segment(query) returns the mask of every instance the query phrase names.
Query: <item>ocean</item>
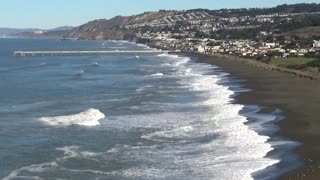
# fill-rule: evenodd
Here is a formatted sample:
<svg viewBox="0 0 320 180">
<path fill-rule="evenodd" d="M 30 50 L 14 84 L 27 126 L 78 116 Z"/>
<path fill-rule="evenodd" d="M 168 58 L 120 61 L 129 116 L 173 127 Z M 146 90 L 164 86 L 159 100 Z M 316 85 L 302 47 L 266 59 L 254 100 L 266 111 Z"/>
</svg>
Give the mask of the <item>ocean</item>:
<svg viewBox="0 0 320 180">
<path fill-rule="evenodd" d="M 0 177 L 5 180 L 14 179 L 182 179 L 271 179 L 284 172 L 288 164 L 283 165 L 281 155 L 290 153 L 287 147 L 292 147 L 294 143 L 275 135 L 277 130 L 276 121 L 281 119 L 280 110 L 276 109 L 272 114 L 258 114 L 261 107 L 254 105 L 247 106 L 238 104 L 235 99 L 236 95 L 249 90 L 241 85 L 241 81 L 224 72 L 218 67 L 207 64 L 197 63 L 195 57 L 167 54 L 143 54 L 62 56 L 14 57 L 12 51 L 19 50 L 130 50 L 151 49 L 147 46 L 123 41 L 63 41 L 39 39 L 0 39 Z"/>
</svg>

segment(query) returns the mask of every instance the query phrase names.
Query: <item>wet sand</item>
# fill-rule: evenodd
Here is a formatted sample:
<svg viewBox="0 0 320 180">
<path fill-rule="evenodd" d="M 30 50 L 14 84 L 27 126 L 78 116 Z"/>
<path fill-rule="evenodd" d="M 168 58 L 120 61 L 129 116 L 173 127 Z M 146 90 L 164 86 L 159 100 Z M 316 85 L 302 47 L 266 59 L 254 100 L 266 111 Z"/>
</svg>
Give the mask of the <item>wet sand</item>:
<svg viewBox="0 0 320 180">
<path fill-rule="evenodd" d="M 280 129 L 277 135 L 282 136 L 290 140 L 300 142 L 302 145 L 295 149 L 293 152 L 299 156 L 303 163 L 301 167 L 281 176 L 280 179 L 311 179 L 320 180 L 320 80 L 311 80 L 306 78 L 302 78 L 296 75 L 287 73 L 260 68 L 231 58 L 202 56 L 197 56 L 198 62 L 207 63 L 219 66 L 223 71 L 231 74 L 231 76 L 246 81 L 243 82 L 245 87 L 250 89 L 253 91 L 242 93 L 236 97 L 237 103 L 248 105 L 258 105 L 267 108 L 276 108 L 282 111 L 281 115 L 284 116 L 284 120 L 277 122 Z"/>
</svg>

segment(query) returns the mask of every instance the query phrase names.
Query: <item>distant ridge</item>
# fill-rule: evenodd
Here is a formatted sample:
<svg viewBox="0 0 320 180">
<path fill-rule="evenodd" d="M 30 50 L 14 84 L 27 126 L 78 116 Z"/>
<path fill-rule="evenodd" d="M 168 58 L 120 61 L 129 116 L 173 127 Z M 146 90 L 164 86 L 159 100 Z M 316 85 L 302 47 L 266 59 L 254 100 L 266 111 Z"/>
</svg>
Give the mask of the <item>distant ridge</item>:
<svg viewBox="0 0 320 180">
<path fill-rule="evenodd" d="M 62 26 L 60 27 L 59 27 L 47 30 L 45 30 L 50 32 L 51 31 L 68 31 L 73 29 L 75 27 L 71 26 Z"/>
<path fill-rule="evenodd" d="M 23 36 L 25 34 L 32 34 L 32 33 L 41 31 L 46 32 L 54 32 L 52 33 L 64 31 L 66 32 L 71 30 L 75 27 L 69 26 L 62 26 L 60 27 L 55 28 L 51 29 L 47 29 L 33 28 L 20 28 L 22 29 L 16 28 L 12 28 L 0 27 L 0 36 Z"/>
<path fill-rule="evenodd" d="M 7 28 L 3 27 L 5 28 L 0 28 L 0 36 L 9 35 L 20 33 L 25 32 L 32 32 L 40 30 L 40 29 L 33 28 L 27 29 L 23 29 L 11 28 Z"/>
</svg>

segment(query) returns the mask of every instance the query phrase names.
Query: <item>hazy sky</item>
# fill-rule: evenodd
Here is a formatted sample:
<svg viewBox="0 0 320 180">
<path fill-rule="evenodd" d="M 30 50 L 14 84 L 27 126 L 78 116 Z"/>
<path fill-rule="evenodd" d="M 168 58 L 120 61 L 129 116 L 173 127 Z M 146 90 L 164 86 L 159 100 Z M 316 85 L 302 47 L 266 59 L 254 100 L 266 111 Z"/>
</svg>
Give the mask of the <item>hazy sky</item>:
<svg viewBox="0 0 320 180">
<path fill-rule="evenodd" d="M 162 9 L 180 9 L 205 8 L 209 9 L 258 7 L 270 7 L 285 3 L 289 4 L 306 2 L 304 3 L 320 3 L 320 0 L 1 0 L 0 5 L 0 27 L 8 27 L 25 28 L 27 27 L 50 28 L 67 25 L 78 26 L 91 20 L 105 18 L 110 18 L 117 15 L 131 15 L 141 13 L 145 11 L 152 11 Z"/>
</svg>

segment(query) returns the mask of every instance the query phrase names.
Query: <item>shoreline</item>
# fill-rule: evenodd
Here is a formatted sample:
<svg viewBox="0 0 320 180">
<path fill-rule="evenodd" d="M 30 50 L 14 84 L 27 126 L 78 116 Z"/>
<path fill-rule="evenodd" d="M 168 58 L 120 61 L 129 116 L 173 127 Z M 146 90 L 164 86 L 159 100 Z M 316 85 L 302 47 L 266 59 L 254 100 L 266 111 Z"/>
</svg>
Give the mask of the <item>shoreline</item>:
<svg viewBox="0 0 320 180">
<path fill-rule="evenodd" d="M 279 154 L 281 154 L 284 161 L 276 165 L 269 167 L 264 170 L 254 173 L 253 177 L 265 179 L 264 174 L 273 173 L 267 171 L 273 168 L 277 168 L 277 166 L 291 166 L 288 169 L 281 167 L 283 172 L 280 176 L 276 175 L 276 179 L 290 180 L 301 179 L 320 179 L 320 157 L 317 150 L 320 150 L 320 123 L 317 118 L 320 117 L 320 111 L 316 111 L 320 101 L 320 75 L 311 73 L 304 71 L 286 68 L 257 61 L 234 56 L 220 54 L 214 55 L 203 54 L 188 52 L 181 52 L 179 53 L 174 53 L 198 58 L 197 62 L 211 64 L 219 67 L 224 72 L 229 73 L 232 77 L 245 81 L 240 84 L 251 91 L 240 93 L 234 98 L 235 103 L 241 104 L 245 106 L 249 106 L 256 105 L 262 108 L 261 112 L 257 113 L 263 113 L 263 109 L 269 109 L 268 114 L 273 113 L 270 109 L 280 109 L 282 118 L 281 121 L 273 122 L 274 125 L 278 126 L 279 130 L 271 135 L 282 138 L 284 138 L 294 143 L 300 143 L 300 145 L 291 145 L 291 147 L 280 147 L 280 151 L 285 151 Z M 268 153 L 267 157 L 272 157 L 275 150 Z M 152 48 L 162 49 L 163 48 L 148 46 Z M 296 162 L 296 165 L 291 165 L 292 161 Z M 288 148 L 286 151 L 281 148 Z M 291 154 L 299 156 L 295 157 Z M 269 140 L 272 141 L 273 137 Z M 314 128 L 312 125 L 316 125 Z"/>
<path fill-rule="evenodd" d="M 317 150 L 320 149 L 320 142 L 318 142 L 320 135 L 320 120 L 318 123 L 318 117 L 320 117 L 320 112 L 316 110 L 320 102 L 320 85 L 319 81 L 302 78 L 293 73 L 282 72 L 282 70 L 263 68 L 254 64 L 250 64 L 250 62 L 238 61 L 231 57 L 219 56 L 211 56 L 189 53 L 182 53 L 183 55 L 197 57 L 197 62 L 210 64 L 218 66 L 226 73 L 230 73 L 232 77 L 245 81 L 241 83 L 247 88 L 253 91 L 244 92 L 239 94 L 235 97 L 235 101 L 246 106 L 257 105 L 263 109 L 269 109 L 269 114 L 271 109 L 278 109 L 281 111 L 280 115 L 283 116 L 283 120 L 273 123 L 279 126 L 279 131 L 275 133 L 275 136 L 283 137 L 302 144 L 299 146 L 293 145 L 289 150 L 298 155 L 304 166 L 298 167 L 300 164 L 293 168 L 293 167 L 280 176 L 280 179 L 320 179 L 320 157 Z M 286 162 L 281 163 L 277 166 L 287 166 L 289 162 L 294 160 L 294 157 L 283 154 L 287 158 Z M 272 151 L 268 154 L 272 157 Z M 278 167 L 269 167 L 273 169 Z"/>
<path fill-rule="evenodd" d="M 237 56 L 234 56 L 222 54 L 203 54 L 188 52 L 182 52 L 183 54 L 196 55 L 209 57 L 224 58 L 237 61 L 248 64 L 254 66 L 258 68 L 261 68 L 269 70 L 284 72 L 286 73 L 293 74 L 302 78 L 307 78 L 313 80 L 320 80 L 320 74 L 318 73 L 313 73 L 308 71 L 304 71 L 300 70 L 287 68 L 261 62 L 253 59 L 245 58 Z"/>
</svg>

